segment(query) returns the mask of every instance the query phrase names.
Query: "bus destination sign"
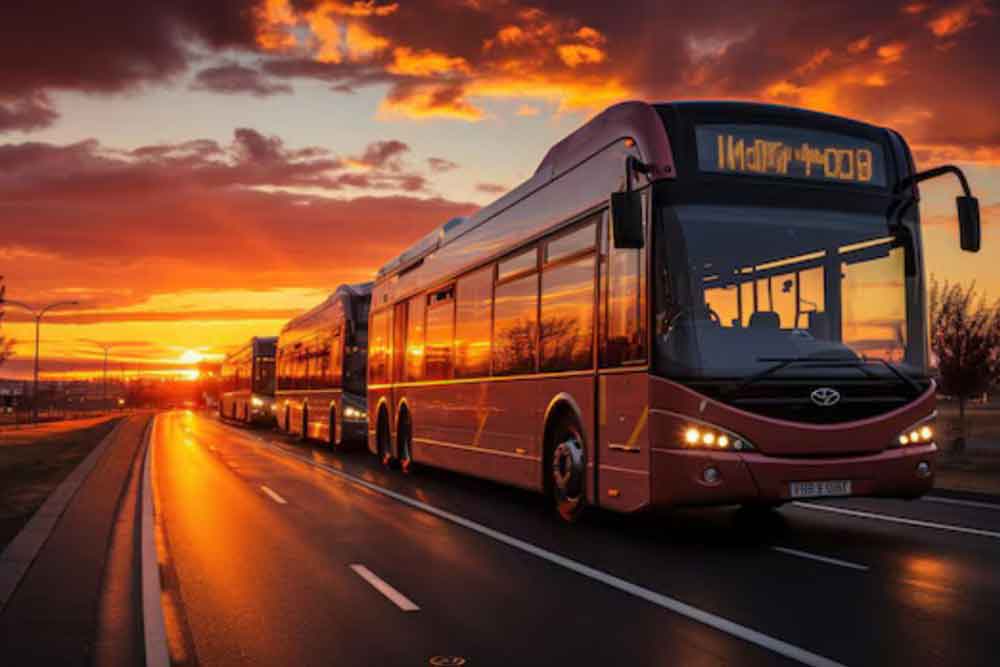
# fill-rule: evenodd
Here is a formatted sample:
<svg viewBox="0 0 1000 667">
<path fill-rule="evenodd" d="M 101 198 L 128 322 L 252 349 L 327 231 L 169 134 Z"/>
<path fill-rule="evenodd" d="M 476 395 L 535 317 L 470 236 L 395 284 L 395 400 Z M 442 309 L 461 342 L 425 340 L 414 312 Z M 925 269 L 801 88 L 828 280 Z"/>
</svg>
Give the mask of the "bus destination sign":
<svg viewBox="0 0 1000 667">
<path fill-rule="evenodd" d="M 762 125 L 711 124 L 696 126 L 696 135 L 699 169 L 704 172 L 771 176 L 814 181 L 884 186 L 886 181 L 883 150 L 879 144 L 852 136 L 793 127 Z"/>
</svg>

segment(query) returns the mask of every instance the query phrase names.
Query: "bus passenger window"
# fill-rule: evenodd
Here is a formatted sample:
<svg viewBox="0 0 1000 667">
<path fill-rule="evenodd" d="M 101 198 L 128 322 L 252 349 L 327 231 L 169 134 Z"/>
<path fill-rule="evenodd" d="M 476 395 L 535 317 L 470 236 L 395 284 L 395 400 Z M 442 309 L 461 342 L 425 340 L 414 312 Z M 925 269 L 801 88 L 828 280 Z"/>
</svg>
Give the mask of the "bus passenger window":
<svg viewBox="0 0 1000 667">
<path fill-rule="evenodd" d="M 454 329 L 454 291 L 451 287 L 447 292 L 440 292 L 430 295 L 427 310 L 425 353 L 426 360 L 425 369 L 425 376 L 427 380 L 442 380 L 451 379 Z"/>
<path fill-rule="evenodd" d="M 424 329 L 425 297 L 421 295 L 409 300 L 408 304 L 407 321 L 405 375 L 405 381 L 419 381 L 424 379 Z"/>
<path fill-rule="evenodd" d="M 609 284 L 607 302 L 607 334 L 602 355 L 603 366 L 612 367 L 644 361 L 646 357 L 647 319 L 647 310 L 645 298 L 646 270 L 645 249 L 612 249 L 608 264 Z"/>
<path fill-rule="evenodd" d="M 460 279 L 457 285 L 456 294 L 455 377 L 484 377 L 490 374 L 490 349 L 493 267 L 489 266 Z"/>
<path fill-rule="evenodd" d="M 370 384 L 383 384 L 388 382 L 388 347 L 389 325 L 389 311 L 384 311 L 373 315 L 372 320 L 372 328 L 369 334 L 369 353 L 368 357 Z"/>
<path fill-rule="evenodd" d="M 592 366 L 594 279 L 594 254 L 581 259 L 545 270 L 542 275 L 541 327 L 541 371 L 546 372 L 584 369 Z M 591 233 L 594 227 L 588 227 Z"/>
<path fill-rule="evenodd" d="M 537 330 L 538 277 L 536 273 L 495 286 L 493 340 L 493 375 L 507 375 L 535 372 Z"/>
<path fill-rule="evenodd" d="M 342 383 L 343 359 L 343 342 L 339 326 L 333 333 L 329 341 L 329 362 L 330 372 L 328 386 L 333 387 L 340 387 Z"/>
</svg>

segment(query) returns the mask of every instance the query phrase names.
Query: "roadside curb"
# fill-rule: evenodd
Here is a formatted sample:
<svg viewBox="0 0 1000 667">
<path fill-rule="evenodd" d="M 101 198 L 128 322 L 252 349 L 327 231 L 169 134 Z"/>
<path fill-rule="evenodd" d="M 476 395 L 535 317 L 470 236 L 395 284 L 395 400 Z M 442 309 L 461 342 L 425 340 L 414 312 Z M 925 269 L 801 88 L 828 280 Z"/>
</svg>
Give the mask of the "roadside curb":
<svg viewBox="0 0 1000 667">
<path fill-rule="evenodd" d="M 982 492 L 956 490 L 939 488 L 935 488 L 924 497 L 934 498 L 934 497 L 952 500 L 960 500 L 995 505 L 1000 509 L 1000 495 L 996 495 Z"/>
<path fill-rule="evenodd" d="M 0 556 L 0 611 L 3 610 L 55 528 L 59 520 L 82 485 L 115 438 L 127 419 L 123 417 L 108 434 L 73 470 L 49 496 L 13 540 L 9 543 Z"/>
<path fill-rule="evenodd" d="M 144 439 L 144 457 L 141 492 L 142 496 L 140 549 L 141 547 L 141 579 L 142 619 L 145 653 L 145 666 L 150 667 L 170 667 L 170 662 L 164 616 L 161 603 L 162 591 L 155 533 L 155 511 L 152 484 L 152 463 L 156 424 L 159 415 L 154 415 L 148 424 Z"/>
</svg>

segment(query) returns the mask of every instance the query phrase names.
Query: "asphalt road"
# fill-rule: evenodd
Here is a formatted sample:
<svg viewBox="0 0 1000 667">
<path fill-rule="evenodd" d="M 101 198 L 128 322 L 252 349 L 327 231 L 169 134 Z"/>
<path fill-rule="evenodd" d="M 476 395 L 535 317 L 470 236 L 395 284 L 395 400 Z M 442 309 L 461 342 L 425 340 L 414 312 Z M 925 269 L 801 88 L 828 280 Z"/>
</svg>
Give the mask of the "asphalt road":
<svg viewBox="0 0 1000 667">
<path fill-rule="evenodd" d="M 243 430 L 191 412 L 170 412 L 156 419 L 153 461 L 168 632 L 175 665 L 445 665 L 441 657 L 461 657 L 467 665 L 836 665 L 996 665 L 1000 639 L 995 628 L 1000 609 L 1000 508 L 926 499 L 912 502 L 858 500 L 795 504 L 761 517 L 726 508 L 632 517 L 595 512 L 574 526 L 559 524 L 541 496 L 435 470 L 419 469 L 411 475 L 385 470 L 365 452 L 335 454 L 322 445 L 299 444 L 272 432 Z"/>
</svg>

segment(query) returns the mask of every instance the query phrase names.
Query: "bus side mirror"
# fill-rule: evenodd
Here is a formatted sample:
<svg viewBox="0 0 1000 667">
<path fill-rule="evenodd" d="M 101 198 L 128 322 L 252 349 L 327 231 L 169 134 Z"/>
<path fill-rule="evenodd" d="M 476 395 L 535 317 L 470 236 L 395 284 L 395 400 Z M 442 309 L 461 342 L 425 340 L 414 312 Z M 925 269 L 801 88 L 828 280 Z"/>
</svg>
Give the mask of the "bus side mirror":
<svg viewBox="0 0 1000 667">
<path fill-rule="evenodd" d="M 623 192 L 615 192 L 611 194 L 610 204 L 614 244 L 617 249 L 639 249 L 643 247 L 644 243 L 642 220 L 642 202 L 640 192 L 628 190 Z"/>
<path fill-rule="evenodd" d="M 971 252 L 979 252 L 981 244 L 981 231 L 979 207 L 977 198 L 970 196 L 958 196 L 956 202 L 959 222 L 960 240 L 961 250 Z"/>
</svg>

